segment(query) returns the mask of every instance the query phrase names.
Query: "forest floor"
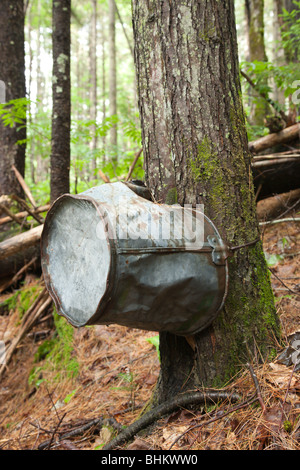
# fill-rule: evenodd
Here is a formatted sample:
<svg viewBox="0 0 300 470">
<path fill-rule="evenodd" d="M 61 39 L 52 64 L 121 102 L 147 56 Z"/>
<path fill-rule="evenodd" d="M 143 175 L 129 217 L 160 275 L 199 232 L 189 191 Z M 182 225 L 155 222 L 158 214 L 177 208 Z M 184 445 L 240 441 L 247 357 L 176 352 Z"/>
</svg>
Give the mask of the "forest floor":
<svg viewBox="0 0 300 470">
<path fill-rule="evenodd" d="M 0 382 L 0 448 L 5 450 L 38 449 L 72 449 L 99 450 L 122 429 L 138 419 L 154 390 L 159 373 L 160 364 L 156 348 L 151 339 L 157 336 L 157 332 L 146 332 L 119 326 L 97 326 L 73 329 L 62 318 L 54 320 L 50 311 L 40 320 L 21 342 Z M 246 367 L 223 389 L 230 393 L 237 393 L 241 396 L 239 403 L 233 403 L 230 398 L 223 402 L 200 407 L 192 411 L 182 408 L 160 419 L 117 449 L 158 450 L 213 450 L 300 449 L 300 371 L 294 368 L 295 361 L 288 365 L 281 364 L 276 357 L 273 362 L 252 365 L 258 381 L 255 387 L 252 370 Z M 288 346 L 288 336 L 295 332 L 300 332 L 300 280 L 299 221 L 263 226 L 264 249 L 272 270 L 271 279 L 282 328 L 282 344 L 278 346 L 278 355 Z M 0 298 L 0 340 L 8 341 L 16 335 L 20 324 L 20 316 L 41 289 L 41 280 L 28 274 L 19 290 L 4 293 Z"/>
</svg>

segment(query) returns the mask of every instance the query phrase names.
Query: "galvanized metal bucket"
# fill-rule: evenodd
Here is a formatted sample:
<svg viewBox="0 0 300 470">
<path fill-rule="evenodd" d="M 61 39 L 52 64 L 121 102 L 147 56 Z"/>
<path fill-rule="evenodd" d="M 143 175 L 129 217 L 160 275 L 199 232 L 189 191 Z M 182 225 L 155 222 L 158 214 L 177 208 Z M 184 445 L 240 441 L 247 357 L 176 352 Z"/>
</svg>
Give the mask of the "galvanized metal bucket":
<svg viewBox="0 0 300 470">
<path fill-rule="evenodd" d="M 201 211 L 186 207 L 163 205 L 157 204 L 138 195 L 142 189 L 119 182 L 96 187 L 78 195 L 63 195 L 54 202 L 46 218 L 41 241 L 41 263 L 46 286 L 55 303 L 57 311 L 76 327 L 95 324 L 118 324 L 153 331 L 167 331 L 180 335 L 191 335 L 207 327 L 216 317 L 223 305 L 227 293 L 228 273 L 226 249 L 215 226 Z"/>
</svg>

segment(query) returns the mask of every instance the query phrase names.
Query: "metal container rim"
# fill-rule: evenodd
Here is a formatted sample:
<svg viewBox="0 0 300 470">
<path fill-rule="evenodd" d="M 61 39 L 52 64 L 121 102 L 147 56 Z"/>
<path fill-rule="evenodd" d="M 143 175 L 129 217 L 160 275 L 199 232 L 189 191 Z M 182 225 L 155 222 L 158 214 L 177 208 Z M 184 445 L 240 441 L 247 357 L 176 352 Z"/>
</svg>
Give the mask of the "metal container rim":
<svg viewBox="0 0 300 470">
<path fill-rule="evenodd" d="M 96 200 L 87 195 L 74 195 L 66 193 L 55 200 L 52 204 L 46 216 L 40 242 L 41 250 L 41 260 L 48 260 L 48 256 L 46 249 L 47 236 L 49 232 L 51 221 L 57 209 L 66 199 L 87 201 L 93 205 L 100 219 L 104 222 L 104 211 L 100 204 L 98 204 Z M 116 267 L 116 249 L 115 240 L 109 237 L 107 231 L 104 231 L 110 259 L 105 291 L 99 302 L 95 311 L 91 317 L 92 318 L 102 312 L 105 308 L 110 299 Z M 64 310 L 56 292 L 47 268 L 47 262 L 42 262 L 42 271 L 45 283 L 49 293 L 54 302 L 58 314 L 64 316 L 73 326 L 78 327 L 86 325 L 86 322 L 78 322 L 69 316 Z M 105 222 L 110 225 L 110 222 L 106 217 Z"/>
</svg>

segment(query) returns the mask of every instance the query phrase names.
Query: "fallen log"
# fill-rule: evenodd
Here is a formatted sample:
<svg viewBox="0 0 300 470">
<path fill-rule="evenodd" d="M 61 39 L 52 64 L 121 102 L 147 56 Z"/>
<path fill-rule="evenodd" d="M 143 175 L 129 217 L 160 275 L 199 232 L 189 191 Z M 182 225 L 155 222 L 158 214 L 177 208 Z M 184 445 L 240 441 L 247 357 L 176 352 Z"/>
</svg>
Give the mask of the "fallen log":
<svg viewBox="0 0 300 470">
<path fill-rule="evenodd" d="M 291 209 L 295 202 L 298 201 L 300 202 L 300 189 L 296 189 L 286 193 L 278 194 L 272 197 L 260 200 L 257 204 L 257 216 L 260 221 L 271 219 L 276 217 L 280 215 L 286 214 L 289 208 Z"/>
<path fill-rule="evenodd" d="M 19 252 L 37 244 L 39 242 L 43 228 L 43 224 L 36 227 L 25 232 L 10 238 L 0 243 L 0 261 Z"/>
<path fill-rule="evenodd" d="M 300 137 L 300 124 L 298 123 L 288 127 L 277 133 L 272 133 L 260 138 L 255 141 L 249 142 L 248 146 L 250 151 L 255 154 L 262 152 L 262 151 L 280 144 L 284 144 L 285 143 L 290 142 Z"/>
</svg>

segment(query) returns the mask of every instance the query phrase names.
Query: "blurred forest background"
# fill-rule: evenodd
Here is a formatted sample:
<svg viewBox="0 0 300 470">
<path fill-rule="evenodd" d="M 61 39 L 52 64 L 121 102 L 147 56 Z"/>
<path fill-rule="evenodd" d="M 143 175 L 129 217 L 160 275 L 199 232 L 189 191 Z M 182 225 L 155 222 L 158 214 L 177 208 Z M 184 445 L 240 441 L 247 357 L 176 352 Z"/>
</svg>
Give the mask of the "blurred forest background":
<svg viewBox="0 0 300 470">
<path fill-rule="evenodd" d="M 139 156 L 131 177 L 143 180 L 143 154 L 139 153 L 142 143 L 137 98 L 133 51 L 134 47 L 131 18 L 131 0 L 87 0 L 83 2 L 72 0 L 71 7 L 71 107 L 70 192 L 79 193 L 103 181 L 103 174 L 112 181 L 126 178 L 135 156 Z M 236 17 L 244 108 L 246 113 L 249 140 L 253 141 L 271 132 L 276 132 L 287 126 L 281 116 L 287 117 L 291 124 L 297 122 L 297 104 L 300 99 L 300 72 L 299 67 L 300 25 L 300 1 L 284 0 L 235 0 Z M 51 127 L 52 103 L 52 0 L 28 0 L 25 4 L 25 34 L 26 98 L 19 97 L 11 102 L 2 104 L 0 110 L 5 126 L 21 125 L 26 116 L 26 162 L 25 179 L 38 205 L 45 204 L 49 199 L 50 183 Z M 25 140 L 20 139 L 19 143 L 24 145 Z"/>
</svg>

